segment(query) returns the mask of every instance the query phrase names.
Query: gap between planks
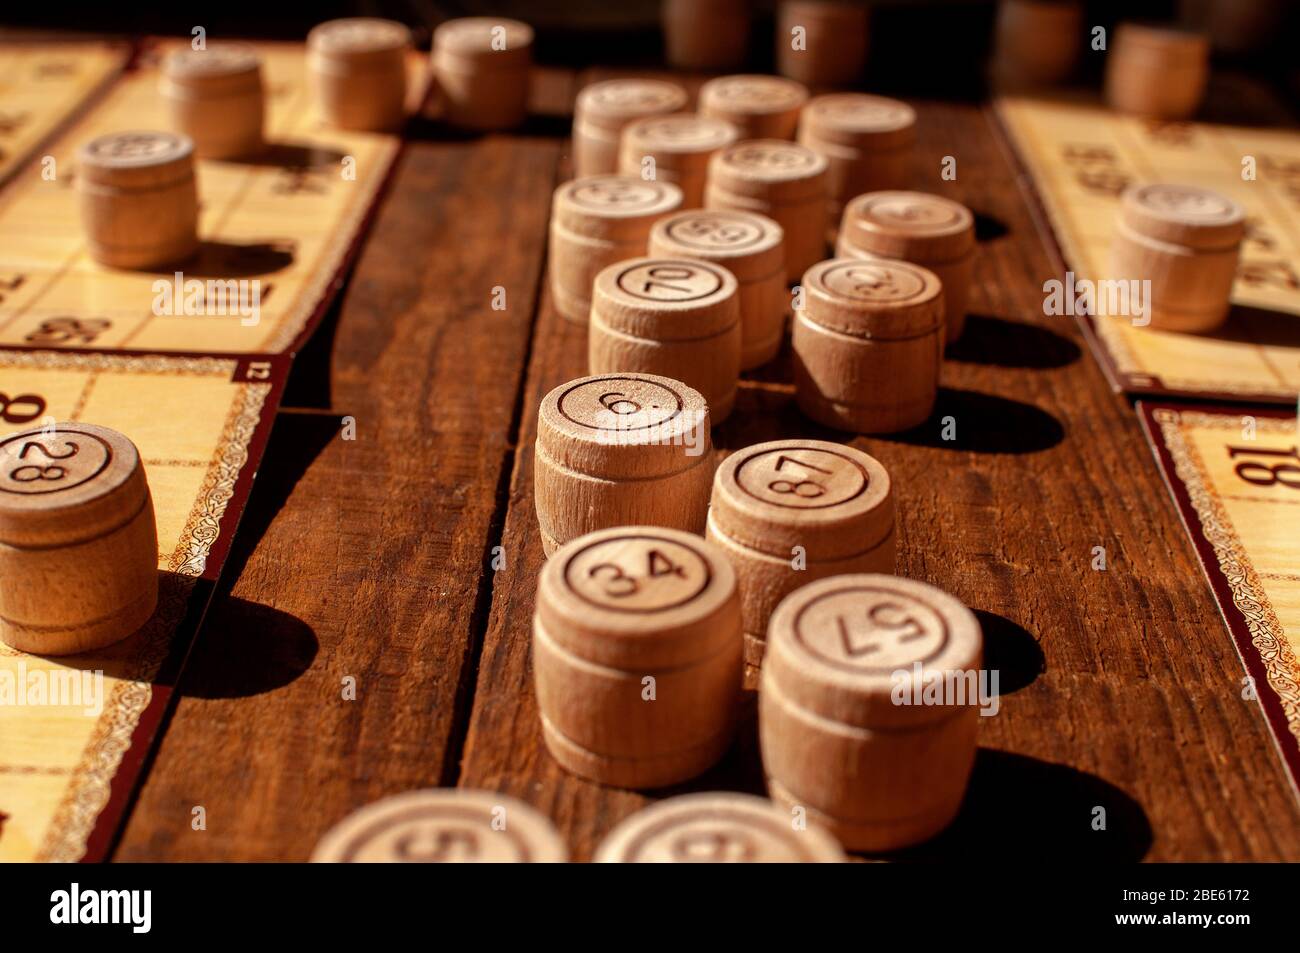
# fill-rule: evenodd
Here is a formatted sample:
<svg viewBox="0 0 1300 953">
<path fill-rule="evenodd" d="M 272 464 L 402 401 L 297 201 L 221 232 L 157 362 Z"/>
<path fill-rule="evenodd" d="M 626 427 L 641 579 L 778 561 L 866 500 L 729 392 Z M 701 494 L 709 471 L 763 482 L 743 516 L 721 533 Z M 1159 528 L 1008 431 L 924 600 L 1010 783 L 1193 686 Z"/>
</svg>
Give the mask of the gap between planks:
<svg viewBox="0 0 1300 953">
<path fill-rule="evenodd" d="M 482 656 L 495 598 L 496 573 L 491 566 L 494 548 L 503 542 L 505 525 L 511 503 L 511 489 L 524 428 L 529 374 L 538 333 L 544 287 L 547 280 L 550 249 L 549 228 L 543 242 L 537 277 L 534 284 L 527 339 L 515 383 L 515 395 L 507 444 L 498 474 L 493 511 L 489 523 L 480 562 L 481 580 L 470 617 L 470 635 L 465 662 L 461 667 L 453 707 L 453 721 L 439 779 L 439 787 L 460 787 L 463 755 L 472 718 Z M 565 169 L 563 142 L 556 154 L 551 180 L 552 190 L 559 185 Z M 569 103 L 580 86 L 575 77 L 568 92 Z"/>
</svg>

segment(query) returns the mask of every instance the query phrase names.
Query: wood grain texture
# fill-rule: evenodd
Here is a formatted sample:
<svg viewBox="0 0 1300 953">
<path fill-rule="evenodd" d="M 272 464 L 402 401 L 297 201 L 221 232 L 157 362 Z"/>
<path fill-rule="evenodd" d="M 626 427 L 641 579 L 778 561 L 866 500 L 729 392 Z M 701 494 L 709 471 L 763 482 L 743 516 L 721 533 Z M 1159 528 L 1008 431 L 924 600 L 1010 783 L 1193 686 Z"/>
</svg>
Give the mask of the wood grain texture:
<svg viewBox="0 0 1300 953">
<path fill-rule="evenodd" d="M 356 419 L 357 441 L 342 441 L 335 414 L 282 414 L 240 535 L 245 538 L 227 570 L 238 580 L 213 610 L 187 672 L 179 706 L 117 850 L 116 859 L 306 860 L 320 834 L 352 810 L 384 795 L 453 781 L 488 564 L 501 468 L 508 457 L 546 233 L 547 207 L 561 144 L 550 138 L 431 140 L 417 128 L 343 302 L 332 359 L 330 408 Z M 198 804 L 207 810 L 207 831 L 191 831 L 191 809 Z M 341 700 L 345 676 L 356 677 L 356 701 Z M 495 286 L 506 288 L 507 310 L 490 308 Z M 572 99 L 567 77 L 560 77 L 559 99 Z"/>
<path fill-rule="evenodd" d="M 1300 813 L 1256 705 L 1240 699 L 1241 667 L 1127 403 L 1110 391 L 1072 323 L 1043 316 L 1041 286 L 1053 271 L 987 112 L 975 107 L 928 102 L 921 106 L 912 187 L 946 194 L 976 211 L 980 242 L 967 335 L 948 354 L 938 406 L 929 424 L 899 437 L 851 440 L 890 468 L 899 512 L 898 572 L 942 587 L 975 609 L 985 633 L 989 665 L 1001 671 L 1002 711 L 979 725 L 979 752 L 966 802 L 952 829 L 905 857 L 955 860 L 981 849 L 1003 859 L 1203 860 L 1300 858 Z M 545 752 L 533 694 L 527 634 L 541 552 L 532 513 L 532 419 L 527 412 L 547 390 L 583 371 L 585 351 L 582 331 L 562 322 L 544 295 L 534 340 L 503 541 L 511 569 L 496 576 L 459 784 L 515 793 L 551 814 L 569 838 L 576 859 L 586 859 L 608 829 L 648 801 L 639 794 L 605 789 L 566 775 Z M 735 414 L 715 435 L 722 453 L 759 441 L 798 436 L 845 438 L 808 424 L 794 409 L 786 358 L 742 387 Z M 681 790 L 762 789 L 754 725 L 751 720 L 720 766 Z M 939 182 L 940 158 L 958 155 L 959 180 Z M 937 420 L 949 414 L 958 420 L 955 441 L 939 440 Z M 1107 831 L 1092 830 L 1093 809 L 1106 807 Z M 1091 569 L 1095 546 L 1106 548 L 1107 570 Z"/>
<path fill-rule="evenodd" d="M 529 658 L 529 627 L 542 551 L 533 508 L 531 447 L 540 396 L 586 371 L 586 333 L 559 318 L 544 290 L 533 322 L 533 291 L 541 280 L 547 206 L 568 122 L 541 117 L 516 138 L 422 140 L 410 146 L 340 313 L 328 412 L 282 414 L 230 567 L 234 591 L 218 598 L 182 684 L 182 699 L 117 851 L 118 859 L 305 859 L 321 833 L 359 804 L 437 782 L 513 793 L 552 816 L 580 860 L 621 820 L 651 800 L 568 777 L 544 750 Z M 1042 316 L 1042 284 L 1052 269 L 987 113 L 972 106 L 922 102 L 912 187 L 946 194 L 975 210 L 980 238 L 968 331 L 950 353 L 933 422 L 898 437 L 850 441 L 889 467 L 898 506 L 898 571 L 948 590 L 976 610 L 1003 693 L 1001 714 L 982 720 L 969 795 L 953 829 L 905 857 L 967 861 L 975 849 L 1002 860 L 1300 859 L 1300 813 L 1255 703 L 1240 699 L 1242 668 L 1128 405 L 1109 390 L 1072 323 Z M 736 413 L 716 434 L 723 452 L 777 437 L 848 438 L 812 426 L 794 410 L 787 347 L 778 363 L 743 382 Z M 751 696 L 738 740 L 719 766 L 682 790 L 762 791 Z M 358 442 L 338 442 L 336 413 L 357 416 Z M 495 283 L 510 288 L 510 311 L 490 312 L 486 295 Z M 359 699 L 345 709 L 337 699 L 344 674 L 359 676 Z M 942 155 L 959 157 L 958 181 L 937 181 Z M 956 440 L 940 441 L 934 420 L 956 417 Z M 192 806 L 208 807 L 208 831 L 190 831 Z M 491 574 L 484 556 L 500 543 L 506 564 Z M 1107 571 L 1092 570 L 1093 546 L 1106 547 Z M 1107 831 L 1091 830 L 1094 807 L 1107 808 Z M 521 400 L 515 378 L 527 361 Z"/>
</svg>

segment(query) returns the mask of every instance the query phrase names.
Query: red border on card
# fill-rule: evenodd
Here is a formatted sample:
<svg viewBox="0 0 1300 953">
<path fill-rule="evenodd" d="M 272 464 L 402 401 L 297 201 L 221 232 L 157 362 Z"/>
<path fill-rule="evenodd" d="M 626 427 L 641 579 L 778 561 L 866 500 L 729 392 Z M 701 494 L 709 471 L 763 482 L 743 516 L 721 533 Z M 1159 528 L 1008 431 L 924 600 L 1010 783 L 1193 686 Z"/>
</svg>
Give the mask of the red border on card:
<svg viewBox="0 0 1300 953">
<path fill-rule="evenodd" d="M 176 686 L 205 617 L 248 499 L 284 392 L 291 361 L 286 355 L 239 356 L 234 378 L 238 382 L 268 383 L 271 387 L 248 447 L 247 458 L 236 480 L 231 497 L 222 516 L 217 537 L 208 554 L 204 571 L 191 593 L 185 616 L 172 635 L 167 657 L 152 680 L 152 695 L 133 731 L 129 745 L 111 782 L 109 800 L 98 816 L 88 837 L 82 862 L 98 862 L 105 859 L 114 845 L 127 812 L 145 775 L 142 769 L 149 758 L 171 712 Z M 270 376 L 264 380 L 248 381 L 245 372 L 250 361 L 265 361 L 271 365 Z"/>
<path fill-rule="evenodd" d="M 1144 433 L 1157 461 L 1160 471 L 1208 581 L 1221 614 L 1228 628 L 1247 673 L 1253 679 L 1259 704 L 1271 731 L 1275 745 L 1289 773 L 1294 795 L 1300 800 L 1300 744 L 1292 733 L 1280 700 L 1269 683 L 1262 659 L 1252 641 L 1245 617 L 1233 600 L 1231 588 L 1192 504 L 1186 487 L 1176 473 L 1173 461 L 1154 416 L 1156 410 L 1217 414 L 1238 417 L 1244 414 L 1277 419 L 1293 419 L 1296 413 L 1275 408 L 1247 408 L 1223 405 L 1164 404 L 1139 401 L 1136 405 Z"/>
</svg>

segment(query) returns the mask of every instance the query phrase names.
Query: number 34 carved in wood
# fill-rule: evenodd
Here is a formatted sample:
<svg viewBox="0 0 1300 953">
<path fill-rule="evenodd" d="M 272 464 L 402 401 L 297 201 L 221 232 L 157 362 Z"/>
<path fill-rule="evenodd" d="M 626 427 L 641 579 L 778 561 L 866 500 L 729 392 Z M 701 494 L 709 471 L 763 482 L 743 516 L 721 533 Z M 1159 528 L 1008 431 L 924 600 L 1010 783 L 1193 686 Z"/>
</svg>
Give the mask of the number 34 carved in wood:
<svg viewBox="0 0 1300 953">
<path fill-rule="evenodd" d="M 643 580 L 671 576 L 686 578 L 686 571 L 658 550 L 652 548 L 646 555 L 647 563 L 645 576 L 640 578 L 627 574 L 623 567 L 613 562 L 600 563 L 590 568 L 587 574 L 593 579 L 602 578 L 605 594 L 615 599 L 633 595 L 640 591 Z"/>
</svg>

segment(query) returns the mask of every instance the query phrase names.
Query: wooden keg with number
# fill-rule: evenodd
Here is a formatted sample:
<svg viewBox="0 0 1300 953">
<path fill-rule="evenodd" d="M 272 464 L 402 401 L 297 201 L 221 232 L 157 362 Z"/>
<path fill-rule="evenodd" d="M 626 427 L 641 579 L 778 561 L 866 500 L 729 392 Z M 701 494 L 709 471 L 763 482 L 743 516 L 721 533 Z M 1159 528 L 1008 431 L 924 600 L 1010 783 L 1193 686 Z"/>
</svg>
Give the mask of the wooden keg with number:
<svg viewBox="0 0 1300 953">
<path fill-rule="evenodd" d="M 588 368 L 591 375 L 627 371 L 675 377 L 704 395 L 714 425 L 723 422 L 734 408 L 741 360 L 741 328 L 737 279 L 727 269 L 699 259 L 640 257 L 612 264 L 596 275 L 588 336 Z"/>
<path fill-rule="evenodd" d="M 741 628 L 735 577 L 724 556 L 698 535 L 651 526 L 628 526 L 608 529 L 577 538 L 554 553 L 540 572 L 533 628 L 533 661 L 538 703 L 547 749 L 564 768 L 583 777 L 617 787 L 656 788 L 682 782 L 703 772 L 720 758 L 732 740 L 741 688 Z"/>
<path fill-rule="evenodd" d="M 808 820 L 831 831 L 849 850 L 891 851 L 924 841 L 946 827 L 960 808 L 975 758 L 983 652 L 981 628 L 975 615 L 956 598 L 926 583 L 887 575 L 851 574 L 821 579 L 797 590 L 782 601 L 771 618 L 759 697 L 761 756 L 772 800 L 789 811 L 802 809 Z"/>
<path fill-rule="evenodd" d="M 1107 278 L 1125 282 L 1127 312 L 1115 315 L 1155 329 L 1186 332 L 1210 332 L 1223 325 L 1229 315 L 1230 299 L 1245 232 L 1245 215 L 1241 205 L 1225 196 L 1198 186 L 1168 183 L 1142 183 L 1125 190 L 1111 250 Z M 1111 312 L 1110 295 L 1098 293 L 1097 313 Z"/>
<path fill-rule="evenodd" d="M 644 254 L 651 226 L 663 216 L 679 208 L 682 201 L 682 191 L 669 182 L 646 181 L 628 176 L 603 175 L 576 179 L 558 186 L 554 193 L 551 211 L 549 273 L 553 301 L 558 312 L 568 321 L 585 326 L 590 314 L 593 282 L 597 274 L 608 265 Z"/>
<path fill-rule="evenodd" d="M 737 575 L 740 590 L 747 663 L 758 667 L 763 661 L 769 617 L 780 601 L 795 589 L 820 578 L 854 572 L 893 573 L 895 562 L 894 507 L 890 477 L 878 460 L 850 446 L 803 438 L 755 444 L 732 453 L 715 472 L 706 537 L 723 549 Z"/>
<path fill-rule="evenodd" d="M 747 370 L 765 364 L 776 356 L 781 344 L 790 297 L 787 291 L 784 261 L 784 233 L 780 225 L 766 216 L 746 211 L 714 209 L 692 209 L 661 218 L 651 229 L 647 252 L 652 257 L 701 259 L 727 268 L 736 277 L 741 326 L 741 370 Z"/>
<path fill-rule="evenodd" d="M 152 498 L 138 450 L 127 437 L 106 427 L 72 421 L 0 438 L 0 626 L 0 640 L 18 650 L 40 655 L 65 655 L 103 648 L 134 633 L 152 616 L 158 599 L 158 542 Z"/>
<path fill-rule="evenodd" d="M 76 185 L 88 253 L 99 263 L 117 268 L 147 270 L 175 264 L 193 256 L 199 249 L 197 227 L 199 211 L 192 142 L 185 136 L 169 132 L 135 131 L 106 134 L 88 143 L 78 151 Z"/>
<path fill-rule="evenodd" d="M 638 119 L 682 112 L 690 100 L 685 90 L 675 83 L 654 79 L 624 78 L 599 82 L 583 88 L 575 102 L 572 135 L 574 175 L 579 178 L 601 174 L 612 174 L 618 171 L 618 156 L 621 133 L 625 126 Z"/>
<path fill-rule="evenodd" d="M 857 195 L 873 191 L 907 188 L 914 148 L 916 113 L 909 105 L 897 100 L 860 93 L 841 93 L 815 97 L 802 109 L 797 137 L 799 142 L 825 156 L 828 163 L 827 184 L 831 221 L 837 222 L 845 204 Z"/>
<path fill-rule="evenodd" d="M 709 409 L 702 394 L 678 380 L 648 374 L 617 372 L 576 379 L 551 390 L 540 403 L 534 458 L 535 502 L 543 546 L 547 555 L 573 538 L 598 529 L 629 524 L 655 525 L 703 533 L 713 472 L 713 459 Z"/>
<path fill-rule="evenodd" d="M 804 306 L 796 313 L 792 338 L 797 404 L 810 418 L 824 425 L 861 433 L 890 433 L 908 429 L 926 421 L 936 401 L 944 340 L 945 318 L 941 284 L 932 271 L 903 261 L 834 259 L 816 264 L 803 276 Z"/>
</svg>

